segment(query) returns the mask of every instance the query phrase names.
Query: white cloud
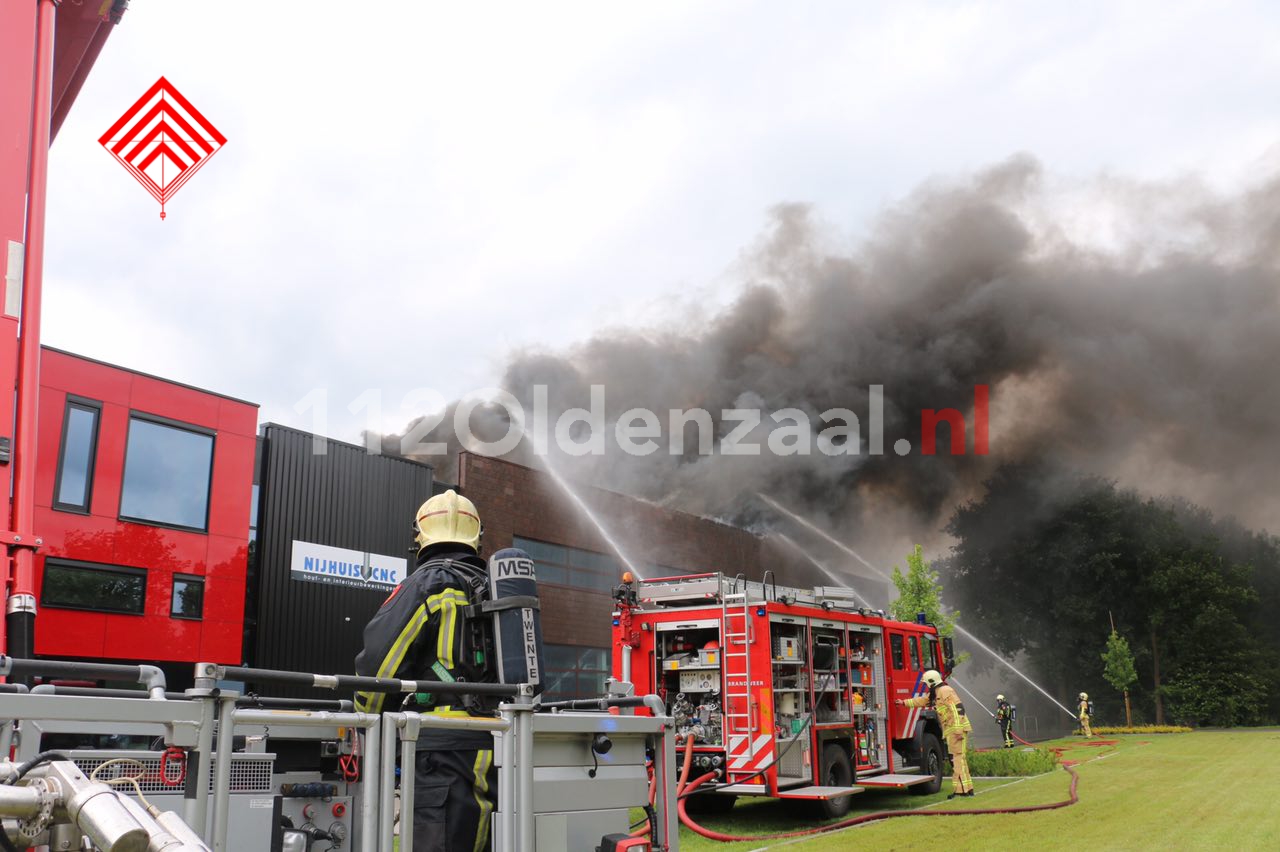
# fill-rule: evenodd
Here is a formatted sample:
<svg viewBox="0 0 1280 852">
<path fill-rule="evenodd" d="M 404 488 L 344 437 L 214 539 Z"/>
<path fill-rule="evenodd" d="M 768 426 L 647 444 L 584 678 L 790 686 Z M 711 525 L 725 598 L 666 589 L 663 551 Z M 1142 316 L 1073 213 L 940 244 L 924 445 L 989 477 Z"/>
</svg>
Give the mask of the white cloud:
<svg viewBox="0 0 1280 852">
<path fill-rule="evenodd" d="M 957 173 L 1027 150 L 1058 174 L 1090 176 L 1102 170 L 1150 178 L 1197 170 L 1210 182 L 1237 181 L 1275 146 L 1280 127 L 1266 93 L 1280 89 L 1280 61 L 1273 49 L 1280 12 L 1265 4 L 821 4 L 371 4 L 300 2 L 229 4 L 170 0 L 133 5 L 105 50 L 53 148 L 45 337 L 52 344 L 262 402 L 265 417 L 307 426 L 292 404 L 315 386 L 328 385 L 335 403 L 330 428 L 349 437 L 358 425 L 344 410 L 366 387 L 385 387 L 388 401 L 425 384 L 451 395 L 494 382 L 511 347 L 567 345 L 602 325 L 664 319 L 662 304 L 683 298 L 722 303 L 735 259 L 777 201 L 811 201 L 840 231 L 857 232 L 877 209 L 931 175 Z M 171 202 L 163 224 L 153 200 L 95 143 L 102 130 L 163 73 L 229 138 L 226 146 Z"/>
</svg>

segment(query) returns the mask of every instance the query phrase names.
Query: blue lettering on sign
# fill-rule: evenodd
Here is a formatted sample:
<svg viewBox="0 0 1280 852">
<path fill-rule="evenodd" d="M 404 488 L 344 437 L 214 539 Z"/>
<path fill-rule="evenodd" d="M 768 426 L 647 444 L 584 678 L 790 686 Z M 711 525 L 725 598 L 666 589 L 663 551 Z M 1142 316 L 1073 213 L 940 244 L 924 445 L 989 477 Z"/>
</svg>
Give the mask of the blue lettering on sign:
<svg viewBox="0 0 1280 852">
<path fill-rule="evenodd" d="M 371 583 L 381 583 L 388 586 L 395 586 L 399 581 L 399 568 L 380 568 L 373 565 L 337 559 L 326 559 L 322 556 L 304 556 L 302 559 L 301 573 L 309 574 L 313 577 L 342 577 L 349 581 L 343 585 L 365 586 Z"/>
<path fill-rule="evenodd" d="M 356 579 L 362 583 L 379 582 L 394 586 L 397 582 L 397 570 L 390 568 L 369 567 L 369 575 L 367 579 L 362 576 L 363 564 L 333 559 L 326 560 L 320 557 L 304 556 L 302 569 L 304 572 L 321 575 L 325 574 Z"/>
</svg>

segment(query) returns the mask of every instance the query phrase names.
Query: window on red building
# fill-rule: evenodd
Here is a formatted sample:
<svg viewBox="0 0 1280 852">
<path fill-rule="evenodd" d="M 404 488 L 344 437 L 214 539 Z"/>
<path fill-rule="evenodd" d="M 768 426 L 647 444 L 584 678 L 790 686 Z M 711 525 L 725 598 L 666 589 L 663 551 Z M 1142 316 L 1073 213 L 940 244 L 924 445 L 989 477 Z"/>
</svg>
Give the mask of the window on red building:
<svg viewBox="0 0 1280 852">
<path fill-rule="evenodd" d="M 54 508 L 67 511 L 88 512 L 91 496 L 101 404 L 94 401 L 67 397 L 57 472 L 55 480 Z"/>
<path fill-rule="evenodd" d="M 204 578 L 187 575 L 175 575 L 173 582 L 171 609 L 171 616 L 175 618 L 194 619 L 202 619 L 204 588 Z"/>
<path fill-rule="evenodd" d="M 146 571 L 142 569 L 99 565 L 47 557 L 45 564 L 41 601 L 44 607 L 88 610 L 142 615 L 145 605 Z"/>
<path fill-rule="evenodd" d="M 131 417 L 127 442 L 120 514 L 123 519 L 202 531 L 207 528 L 214 439 L 211 431 L 134 412 Z"/>
</svg>

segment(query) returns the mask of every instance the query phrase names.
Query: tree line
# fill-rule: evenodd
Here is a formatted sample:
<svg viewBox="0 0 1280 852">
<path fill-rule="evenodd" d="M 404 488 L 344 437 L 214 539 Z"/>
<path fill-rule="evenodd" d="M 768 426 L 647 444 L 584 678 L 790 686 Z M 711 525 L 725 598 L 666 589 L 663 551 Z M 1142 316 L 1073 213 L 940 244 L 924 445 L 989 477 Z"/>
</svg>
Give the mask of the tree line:
<svg viewBox="0 0 1280 852">
<path fill-rule="evenodd" d="M 1145 496 L 1101 478 L 1065 473 L 1045 465 L 1022 464 L 1003 467 L 987 482 L 983 497 L 958 507 L 946 528 L 958 540 L 949 557 L 940 561 L 949 600 L 964 612 L 964 624 L 1006 655 L 1023 653 L 1060 696 L 1088 691 L 1102 718 L 1117 721 L 1125 718 L 1124 697 L 1103 675 L 1111 628 L 1132 648 L 1137 680 L 1130 693 L 1135 721 L 1225 726 L 1270 723 L 1280 720 L 1280 606 L 1280 538 L 1248 529 L 1183 500 Z"/>
</svg>

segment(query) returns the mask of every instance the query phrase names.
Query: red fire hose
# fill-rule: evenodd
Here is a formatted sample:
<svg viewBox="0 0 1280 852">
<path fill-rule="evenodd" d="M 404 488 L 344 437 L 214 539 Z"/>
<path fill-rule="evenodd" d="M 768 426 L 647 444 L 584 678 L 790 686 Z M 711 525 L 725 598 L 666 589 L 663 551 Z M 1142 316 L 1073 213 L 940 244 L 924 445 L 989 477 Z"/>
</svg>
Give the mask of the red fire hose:
<svg viewBox="0 0 1280 852">
<path fill-rule="evenodd" d="M 684 759 L 679 779 L 677 785 L 677 797 L 683 792 L 686 786 L 692 763 L 692 755 L 694 743 L 694 737 L 690 735 L 685 738 Z"/>
<path fill-rule="evenodd" d="M 679 797 L 684 792 L 692 762 L 692 753 L 695 739 L 691 736 L 685 738 L 684 760 L 680 776 L 677 783 L 676 795 Z M 656 799 L 657 783 L 657 776 L 652 766 L 649 769 L 650 780 L 648 801 L 651 808 L 654 804 Z M 648 835 L 652 826 L 647 822 L 644 826 L 637 830 L 631 832 L 632 836 L 638 837 Z M 703 777 L 703 781 L 715 774 L 710 773 Z"/>
<path fill-rule="evenodd" d="M 1025 746 L 1035 747 L 1035 745 L 1023 739 L 1011 730 L 1009 735 Z M 972 751 L 981 753 L 986 752 L 991 752 L 1000 751 L 1007 747 L 980 748 L 971 749 Z"/>
<path fill-rule="evenodd" d="M 920 816 L 950 816 L 1023 813 L 1057 809 L 1073 805 L 1078 802 L 1078 775 L 1073 767 L 1073 762 L 1063 762 L 1063 768 L 1071 775 L 1071 780 L 1068 799 L 1046 804 L 985 809 L 929 810 L 903 810 L 878 812 L 859 816 L 824 826 L 789 832 L 784 832 L 767 835 L 745 836 L 730 835 L 708 829 L 694 822 L 687 814 L 685 798 L 678 799 L 678 812 L 681 820 L 686 827 L 703 837 L 722 842 L 736 842 L 770 840 L 813 835 L 830 832 L 870 822 L 899 817 Z M 685 787 L 685 792 L 690 793 L 715 776 L 713 772 L 696 779 Z M 1096 740 L 1081 745 L 1096 746 L 1116 745 L 1118 740 Z M 1050 747 L 1059 756 L 1073 746 Z"/>
<path fill-rule="evenodd" d="M 1034 747 L 1034 745 L 1027 741 L 1022 738 L 1015 732 L 1011 728 L 1009 732 L 1011 736 L 1019 742 L 1027 746 Z"/>
<path fill-rule="evenodd" d="M 1047 804 L 989 809 L 936 810 L 911 810 L 885 811 L 863 815 L 828 825 L 802 830 L 755 836 L 736 836 L 713 831 L 696 823 L 688 816 L 684 800 L 679 800 L 678 809 L 681 820 L 687 827 L 706 838 L 723 842 L 771 840 L 819 834 L 834 831 L 870 822 L 899 817 L 918 816 L 947 816 L 1020 813 L 1056 809 L 1072 805 L 1078 801 L 1077 789 L 1078 775 L 1072 767 L 1063 765 L 1071 777 L 1069 799 Z M 693 791 L 710 776 L 703 776 L 692 783 L 688 789 Z"/>
</svg>

